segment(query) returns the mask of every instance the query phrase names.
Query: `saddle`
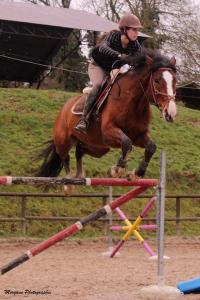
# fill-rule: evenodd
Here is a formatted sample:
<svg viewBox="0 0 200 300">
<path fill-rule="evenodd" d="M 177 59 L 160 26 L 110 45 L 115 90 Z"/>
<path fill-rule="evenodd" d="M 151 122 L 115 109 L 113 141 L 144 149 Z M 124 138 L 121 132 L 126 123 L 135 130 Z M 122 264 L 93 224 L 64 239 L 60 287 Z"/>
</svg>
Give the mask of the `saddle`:
<svg viewBox="0 0 200 300">
<path fill-rule="evenodd" d="M 100 109 L 103 104 L 106 100 L 113 84 L 113 82 L 111 82 L 110 78 L 105 78 L 105 79 L 102 84 L 97 95 L 97 99 L 93 107 L 92 112 L 95 112 L 95 115 L 98 115 Z M 80 98 L 75 104 L 72 108 L 72 113 L 78 115 L 82 115 L 84 106 L 89 93 L 90 92 L 92 88 L 87 87 L 83 90 L 83 94 Z"/>
<path fill-rule="evenodd" d="M 107 99 L 110 92 L 114 83 L 115 83 L 118 78 L 122 76 L 129 71 L 130 67 L 129 65 L 124 65 L 116 72 L 114 76 L 112 74 L 112 70 L 111 72 L 111 76 L 107 76 L 102 83 L 102 84 L 97 95 L 97 99 L 94 105 L 90 114 L 93 113 L 97 118 L 100 110 Z M 87 87 L 83 89 L 83 94 L 80 98 L 74 105 L 72 108 L 72 113 L 78 115 L 82 115 L 86 99 L 92 88 L 88 87 Z"/>
</svg>

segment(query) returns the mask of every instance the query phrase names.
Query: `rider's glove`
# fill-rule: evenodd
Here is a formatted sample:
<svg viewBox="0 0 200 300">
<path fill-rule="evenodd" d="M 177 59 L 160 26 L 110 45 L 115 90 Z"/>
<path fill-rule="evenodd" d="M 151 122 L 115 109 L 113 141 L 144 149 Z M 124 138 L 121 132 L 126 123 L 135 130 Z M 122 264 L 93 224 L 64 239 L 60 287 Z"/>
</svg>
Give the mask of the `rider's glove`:
<svg viewBox="0 0 200 300">
<path fill-rule="evenodd" d="M 121 61 L 127 61 L 127 60 L 129 56 L 125 54 L 119 54 L 118 57 Z"/>
</svg>

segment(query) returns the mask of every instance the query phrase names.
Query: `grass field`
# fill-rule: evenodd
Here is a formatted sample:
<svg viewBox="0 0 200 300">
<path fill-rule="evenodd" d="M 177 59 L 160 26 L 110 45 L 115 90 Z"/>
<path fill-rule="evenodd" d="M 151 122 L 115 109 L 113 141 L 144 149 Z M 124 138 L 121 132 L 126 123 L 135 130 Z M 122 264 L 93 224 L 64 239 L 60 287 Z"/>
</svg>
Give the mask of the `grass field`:
<svg viewBox="0 0 200 300">
<path fill-rule="evenodd" d="M 0 175 L 22 176 L 33 175 L 33 169 L 39 164 L 33 160 L 44 142 L 50 139 L 54 120 L 57 113 L 66 100 L 75 94 L 52 90 L 12 89 L 0 89 Z M 158 147 L 157 152 L 154 156 L 149 166 L 146 177 L 158 178 L 160 170 L 160 152 L 162 149 L 166 150 L 167 156 L 167 194 L 200 194 L 200 161 L 199 157 L 200 145 L 200 122 L 199 111 L 186 108 L 182 106 L 178 106 L 178 115 L 176 121 L 172 124 L 167 123 L 160 118 L 160 114 L 156 107 L 152 107 L 153 115 L 151 126 L 151 134 Z M 56 201 L 38 201 L 29 201 L 30 215 L 77 215 L 86 215 L 98 207 L 97 201 L 92 200 L 86 204 L 77 200 L 66 202 L 62 200 Z M 113 150 L 103 158 L 94 160 L 87 156 L 84 161 L 87 176 L 101 177 L 105 177 L 108 167 L 115 163 L 119 155 L 119 151 Z M 32 222 L 29 227 L 29 235 L 45 235 L 63 228 L 66 223 Z M 12 201 L 5 199 L 0 199 L 0 215 L 5 217 L 8 216 L 17 216 L 19 213 L 19 206 L 17 201 Z M 182 214 L 195 215 L 200 215 L 200 204 L 189 201 L 184 201 L 182 208 Z M 143 150 L 139 149 L 135 149 L 129 157 L 129 169 L 135 168 L 143 155 Z M 11 224 L 0 224 L 0 235 L 8 234 L 11 227 L 14 235 L 19 233 L 19 226 L 14 224 L 12 228 Z M 8 187 L 1 187 L 1 191 L 36 191 L 34 187 L 14 186 Z M 167 206 L 167 212 L 169 216 L 174 214 L 174 203 L 170 202 Z M 185 233 L 196 232 L 195 226 L 188 228 L 185 222 Z M 87 234 L 96 234 L 99 225 L 95 225 Z M 76 191 L 87 192 L 89 188 L 81 187 Z M 137 210 L 143 204 L 135 203 L 133 208 Z M 72 169 L 75 163 L 72 151 Z M 131 205 L 127 205 L 127 210 L 131 212 Z M 95 191 L 106 191 L 99 188 Z M 169 232 L 173 231 L 169 225 Z M 121 192 L 120 188 L 114 191 Z M 58 191 L 56 188 L 50 191 Z"/>
</svg>

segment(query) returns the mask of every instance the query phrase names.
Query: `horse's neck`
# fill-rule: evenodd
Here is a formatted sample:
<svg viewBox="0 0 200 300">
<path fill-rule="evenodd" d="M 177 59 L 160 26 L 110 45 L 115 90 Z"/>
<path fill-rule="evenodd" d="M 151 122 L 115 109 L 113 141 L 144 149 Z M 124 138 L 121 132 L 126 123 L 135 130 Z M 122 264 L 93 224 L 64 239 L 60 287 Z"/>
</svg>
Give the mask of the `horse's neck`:
<svg viewBox="0 0 200 300">
<path fill-rule="evenodd" d="M 129 101 L 130 109 L 131 107 L 133 112 L 139 119 L 142 115 L 142 117 L 149 117 L 150 115 L 150 105 L 149 100 L 147 95 L 149 86 L 149 82 L 150 76 L 146 69 L 138 73 L 129 74 L 129 76 L 128 80 L 132 81 L 132 96 L 130 100 Z"/>
<path fill-rule="evenodd" d="M 146 92 L 149 80 L 148 75 L 146 71 L 137 74 L 130 72 L 124 76 L 119 79 L 114 85 L 109 96 L 111 101 L 108 101 L 108 108 L 107 112 L 112 115 L 112 120 L 116 120 L 116 124 L 118 124 L 127 134 L 131 136 L 131 132 L 137 128 L 137 132 L 143 132 L 147 129 L 150 122 L 151 117 L 151 113 L 150 106 L 148 99 L 144 96 L 144 90 Z M 141 87 L 141 83 L 144 88 Z"/>
</svg>

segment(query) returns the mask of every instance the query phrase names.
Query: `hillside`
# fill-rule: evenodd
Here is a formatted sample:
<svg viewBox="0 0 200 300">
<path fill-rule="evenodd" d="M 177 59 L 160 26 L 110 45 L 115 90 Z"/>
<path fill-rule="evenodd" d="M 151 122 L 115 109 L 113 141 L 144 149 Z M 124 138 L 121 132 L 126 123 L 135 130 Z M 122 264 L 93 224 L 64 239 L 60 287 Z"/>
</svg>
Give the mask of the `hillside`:
<svg viewBox="0 0 200 300">
<path fill-rule="evenodd" d="M 56 115 L 61 106 L 74 94 L 52 90 L 12 89 L 0 89 L 0 175 L 23 176 L 29 175 L 32 176 L 32 170 L 38 164 L 33 159 L 43 143 L 51 138 L 52 126 Z M 199 157 L 200 141 L 200 122 L 199 111 L 179 106 L 177 120 L 173 123 L 167 123 L 160 118 L 160 114 L 157 108 L 153 107 L 153 115 L 151 127 L 151 134 L 158 147 L 157 152 L 154 156 L 150 164 L 146 177 L 159 177 L 159 158 L 161 149 L 165 149 L 167 154 L 167 194 L 200 194 L 200 161 Z M 119 151 L 113 150 L 103 158 L 94 160 L 87 156 L 84 161 L 87 177 L 93 176 L 105 177 L 108 167 L 115 163 L 119 155 Z M 129 158 L 129 169 L 135 168 L 143 155 L 143 150 L 136 148 Z M 10 186 L 12 187 L 1 187 L 1 191 L 6 190 L 30 191 L 34 188 Z M 72 169 L 74 165 L 74 159 L 72 154 Z"/>
</svg>

